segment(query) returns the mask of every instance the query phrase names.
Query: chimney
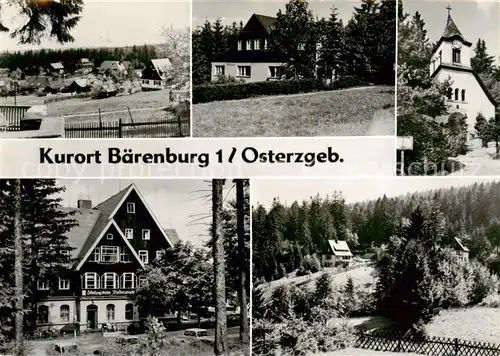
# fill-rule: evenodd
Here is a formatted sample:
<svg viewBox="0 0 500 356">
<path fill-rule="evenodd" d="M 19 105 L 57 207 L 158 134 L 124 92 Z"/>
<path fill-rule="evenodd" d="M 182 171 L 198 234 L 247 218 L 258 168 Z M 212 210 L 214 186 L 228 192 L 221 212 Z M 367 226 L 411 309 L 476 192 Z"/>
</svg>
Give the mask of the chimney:
<svg viewBox="0 0 500 356">
<path fill-rule="evenodd" d="M 92 208 L 92 204 L 91 200 L 87 200 L 79 199 L 77 203 L 78 209 L 90 209 Z"/>
</svg>

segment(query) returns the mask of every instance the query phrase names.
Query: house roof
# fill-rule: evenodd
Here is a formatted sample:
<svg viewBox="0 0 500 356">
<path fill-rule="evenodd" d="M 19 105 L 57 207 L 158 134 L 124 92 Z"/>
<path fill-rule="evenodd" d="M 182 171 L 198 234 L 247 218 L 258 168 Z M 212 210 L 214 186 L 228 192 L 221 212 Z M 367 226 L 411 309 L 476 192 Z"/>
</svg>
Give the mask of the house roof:
<svg viewBox="0 0 500 356">
<path fill-rule="evenodd" d="M 54 69 L 60 70 L 65 68 L 64 67 L 62 63 L 61 62 L 57 62 L 55 63 L 51 63 L 50 66 Z"/>
<path fill-rule="evenodd" d="M 328 240 L 329 245 L 333 254 L 336 256 L 352 256 L 352 254 L 346 241 L 340 240 Z"/>
<path fill-rule="evenodd" d="M 455 237 L 454 239 L 458 246 L 461 251 L 465 252 L 469 252 L 469 250 L 465 245 L 459 238 Z"/>
<path fill-rule="evenodd" d="M 76 220 L 77 225 L 72 228 L 66 235 L 68 238 L 67 242 L 69 246 L 73 248 L 71 255 L 72 259 L 77 259 L 80 253 L 92 231 L 95 225 L 101 214 L 100 210 L 88 209 L 66 208 L 61 208 L 62 211 L 68 213 L 73 213 L 75 214 L 71 217 Z"/>
<path fill-rule="evenodd" d="M 169 58 L 162 58 L 160 59 L 155 59 L 151 60 L 152 63 L 155 69 L 161 77 L 165 71 L 171 67 L 171 62 Z"/>
<path fill-rule="evenodd" d="M 170 240 L 174 245 L 179 242 L 181 241 L 181 240 L 176 230 L 174 229 L 164 229 L 165 232 L 170 239 Z"/>
<path fill-rule="evenodd" d="M 268 15 L 253 14 L 249 21 L 250 23 L 251 18 L 254 17 L 260 22 L 265 29 L 268 34 L 272 34 L 271 33 L 275 26 L 275 24 L 277 20 L 275 17 L 267 16 Z"/>
<path fill-rule="evenodd" d="M 87 58 L 81 58 L 80 61 L 82 63 L 90 63 L 90 60 Z"/>
<path fill-rule="evenodd" d="M 104 71 L 108 70 L 112 66 L 116 64 L 120 70 L 124 70 L 126 69 L 124 64 L 119 61 L 113 60 L 105 60 L 107 61 L 103 61 L 100 66 L 100 71 Z"/>
</svg>

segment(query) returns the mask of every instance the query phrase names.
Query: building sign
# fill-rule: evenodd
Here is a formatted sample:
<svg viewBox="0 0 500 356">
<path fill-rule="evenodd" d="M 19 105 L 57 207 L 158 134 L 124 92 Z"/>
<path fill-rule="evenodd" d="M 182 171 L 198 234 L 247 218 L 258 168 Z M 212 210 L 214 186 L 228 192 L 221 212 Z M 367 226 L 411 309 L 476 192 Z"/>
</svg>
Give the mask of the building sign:
<svg viewBox="0 0 500 356">
<path fill-rule="evenodd" d="M 413 137 L 411 136 L 400 136 L 398 137 L 397 138 L 397 149 L 400 150 L 413 150 Z"/>
<path fill-rule="evenodd" d="M 82 295 L 85 296 L 101 296 L 120 295 L 131 295 L 135 294 L 135 290 L 125 290 L 116 289 L 112 290 L 82 290 Z"/>
</svg>

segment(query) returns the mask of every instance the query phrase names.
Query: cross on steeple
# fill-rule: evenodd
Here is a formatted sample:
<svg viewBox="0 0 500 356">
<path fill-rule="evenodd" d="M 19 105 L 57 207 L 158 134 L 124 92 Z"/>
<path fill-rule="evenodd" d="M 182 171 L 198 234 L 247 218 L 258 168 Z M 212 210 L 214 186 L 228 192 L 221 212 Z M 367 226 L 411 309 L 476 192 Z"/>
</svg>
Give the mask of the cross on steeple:
<svg viewBox="0 0 500 356">
<path fill-rule="evenodd" d="M 448 17 L 452 16 L 451 15 L 451 11 L 452 9 L 450 5 L 449 4 L 446 8 L 448 11 Z"/>
</svg>

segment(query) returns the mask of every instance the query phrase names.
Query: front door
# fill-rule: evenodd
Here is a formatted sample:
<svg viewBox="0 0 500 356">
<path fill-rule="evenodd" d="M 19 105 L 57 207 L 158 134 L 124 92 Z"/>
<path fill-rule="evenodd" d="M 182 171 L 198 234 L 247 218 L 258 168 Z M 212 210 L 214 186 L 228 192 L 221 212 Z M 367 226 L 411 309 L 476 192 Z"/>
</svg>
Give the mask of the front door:
<svg viewBox="0 0 500 356">
<path fill-rule="evenodd" d="M 87 328 L 90 329 L 97 329 L 98 325 L 98 309 L 96 305 L 91 305 L 87 306 Z"/>
</svg>

